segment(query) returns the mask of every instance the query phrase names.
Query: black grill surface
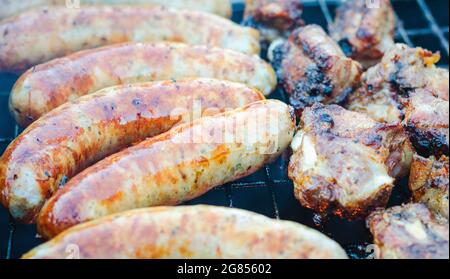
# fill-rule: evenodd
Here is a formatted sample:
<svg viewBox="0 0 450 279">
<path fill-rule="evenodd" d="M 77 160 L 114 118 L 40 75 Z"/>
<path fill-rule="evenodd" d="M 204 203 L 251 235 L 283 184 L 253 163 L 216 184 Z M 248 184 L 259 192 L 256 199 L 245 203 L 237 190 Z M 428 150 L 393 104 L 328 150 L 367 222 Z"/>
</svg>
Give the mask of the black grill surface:
<svg viewBox="0 0 450 279">
<path fill-rule="evenodd" d="M 188 205 L 205 204 L 239 208 L 250 210 L 272 218 L 295 221 L 317 229 L 339 242 L 352 258 L 365 258 L 371 255 L 370 245 L 372 240 L 370 233 L 366 228 L 364 221 L 355 221 L 351 222 L 334 217 L 321 217 L 302 207 L 294 197 L 292 183 L 287 177 L 287 167 L 289 154 L 284 154 L 279 160 L 251 176 L 234 183 L 216 188 L 203 196 L 187 203 Z M 448 36 L 449 32 L 448 21 L 448 10 L 449 2 L 445 0 L 393 0 L 393 4 L 397 14 L 398 22 L 396 41 L 413 46 L 420 46 L 435 51 L 440 51 L 442 58 L 438 66 L 448 68 L 449 51 Z M 35 225 L 26 225 L 15 223 L 4 208 L 0 208 L 0 259 L 11 259 L 18 258 L 27 251 L 43 242 L 37 234 Z M 8 144 L 21 132 L 14 122 L 8 111 L 8 98 L 10 90 L 18 77 L 14 75 L 0 74 L 0 155 L 4 151 Z M 325 27 L 332 21 L 339 0 L 302 0 L 305 4 L 304 17 L 307 24 L 315 23 Z M 400 181 L 395 189 L 390 202 L 390 206 L 398 205 L 409 200 L 410 194 L 406 185 L 406 181 Z M 242 3 L 233 4 L 234 10 L 233 21 L 241 22 L 244 7 Z M 286 97 L 280 89 L 270 97 L 286 101 Z"/>
</svg>

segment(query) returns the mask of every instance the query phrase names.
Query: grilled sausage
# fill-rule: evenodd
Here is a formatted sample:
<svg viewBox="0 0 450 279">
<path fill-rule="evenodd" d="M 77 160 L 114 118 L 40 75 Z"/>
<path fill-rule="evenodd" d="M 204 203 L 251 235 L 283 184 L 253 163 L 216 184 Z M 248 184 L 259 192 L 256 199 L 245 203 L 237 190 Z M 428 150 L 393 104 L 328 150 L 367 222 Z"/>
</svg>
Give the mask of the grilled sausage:
<svg viewBox="0 0 450 279">
<path fill-rule="evenodd" d="M 18 16 L 6 20 L 0 23 L 0 71 L 22 72 L 30 67 L 80 50 L 124 42 L 152 42 L 163 41 L 182 42 L 194 45 L 208 45 L 226 48 L 249 54 L 260 54 L 259 33 L 254 29 L 240 26 L 226 19 L 211 14 L 193 11 L 187 11 L 168 9 L 161 7 L 148 7 L 126 6 L 115 7 L 107 6 L 90 6 L 74 9 L 64 7 L 54 6 L 26 12 Z"/>
<path fill-rule="evenodd" d="M 359 86 L 362 71 L 362 67 L 358 62 L 346 57 L 338 45 L 327 34 L 322 27 L 313 24 L 298 28 L 294 30 L 288 40 L 283 43 L 277 41 L 272 44 L 271 49 L 272 63 L 276 71 L 282 87 L 289 96 L 290 103 L 297 109 L 300 115 L 302 110 L 313 105 L 314 103 L 331 104 L 341 104 L 345 102 L 352 91 Z"/>
<path fill-rule="evenodd" d="M 164 134 L 147 140 L 135 146 L 109 157 L 84 171 L 71 180 L 48 201 L 40 213 L 38 219 L 38 230 L 43 237 L 51 238 L 66 229 L 80 223 L 96 219 L 111 214 L 137 208 L 165 205 L 175 205 L 197 197 L 215 187 L 252 174 L 264 165 L 276 159 L 288 146 L 293 136 L 295 124 L 295 117 L 289 106 L 277 100 L 264 100 L 221 115 L 206 117 L 185 125 L 181 125 Z"/>
<path fill-rule="evenodd" d="M 176 82 L 168 81 L 115 87 L 106 89 L 94 94 L 83 97 L 72 103 L 68 103 L 51 112 L 33 124 L 9 146 L 0 161 L 0 180 L 1 200 L 4 206 L 8 208 L 14 217 L 25 222 L 31 222 L 43 204 L 66 180 L 93 163 L 147 137 L 154 136 L 167 131 L 178 123 L 188 122 L 194 117 L 199 117 L 203 111 L 210 114 L 222 112 L 226 109 L 234 109 L 265 98 L 262 94 L 241 84 L 209 79 L 197 79 Z"/>
<path fill-rule="evenodd" d="M 408 172 L 412 154 L 406 143 L 408 138 L 401 124 L 384 124 L 378 123 L 365 114 L 348 111 L 337 105 L 330 105 L 326 106 L 316 103 L 311 107 L 304 110 L 301 117 L 300 129 L 293 141 L 292 148 L 295 154 L 291 157 L 288 171 L 289 177 L 293 180 L 295 195 L 302 205 L 323 214 L 330 213 L 349 219 L 360 219 L 365 217 L 376 208 L 386 207 L 394 185 L 395 178 Z"/>
<path fill-rule="evenodd" d="M 112 216 L 105 217 L 99 220 L 77 226 L 63 233 L 53 240 L 38 247 L 23 256 L 24 259 L 54 258 L 118 258 L 145 259 L 178 258 L 215 258 L 219 259 L 234 258 L 296 258 L 300 259 L 347 258 L 345 251 L 335 242 L 319 232 L 297 223 L 286 221 L 276 221 L 260 215 L 243 210 L 201 205 L 203 206 L 165 207 L 149 208 L 130 211 Z"/>
<path fill-rule="evenodd" d="M 150 44 L 130 43 L 85 51 L 38 66 L 24 74 L 16 83 L 11 93 L 10 100 L 10 109 L 16 120 L 21 126 L 26 126 L 44 114 L 66 102 L 110 86 L 128 83 L 186 78 L 187 77 L 207 77 L 241 82 L 258 89 L 267 95 L 274 89 L 277 83 L 275 73 L 269 64 L 255 56 L 249 56 L 233 51 L 201 46 L 195 47 L 178 44 L 168 44 L 164 43 Z"/>
<path fill-rule="evenodd" d="M 79 0 L 80 5 L 89 5 L 93 4 L 100 5 L 156 5 L 170 8 L 194 10 L 212 13 L 225 17 L 231 17 L 232 9 L 230 1 L 226 0 L 169 0 L 171 1 L 163 0 Z M 65 0 L 28 0 L 24 1 L 10 0 L 0 0 L 0 5 L 2 8 L 0 11 L 0 20 L 13 16 L 30 9 L 44 6 L 59 5 L 66 5 L 67 1 Z M 76 1 L 72 1 L 73 5 L 77 3 Z"/>
<path fill-rule="evenodd" d="M 435 214 L 437 218 L 442 218 L 449 219 L 449 157 L 445 155 L 439 158 L 432 156 L 428 159 L 416 154 L 414 157 L 411 169 L 411 173 L 409 179 L 409 188 L 412 193 L 414 202 L 426 204 L 429 209 Z"/>
<path fill-rule="evenodd" d="M 305 24 L 302 19 L 303 9 L 303 4 L 298 0 L 245 0 L 245 10 L 242 25 L 252 27 L 258 30 L 261 36 L 260 39 L 264 48 L 266 48 L 275 40 L 289 37 L 289 34 L 296 28 Z"/>
</svg>

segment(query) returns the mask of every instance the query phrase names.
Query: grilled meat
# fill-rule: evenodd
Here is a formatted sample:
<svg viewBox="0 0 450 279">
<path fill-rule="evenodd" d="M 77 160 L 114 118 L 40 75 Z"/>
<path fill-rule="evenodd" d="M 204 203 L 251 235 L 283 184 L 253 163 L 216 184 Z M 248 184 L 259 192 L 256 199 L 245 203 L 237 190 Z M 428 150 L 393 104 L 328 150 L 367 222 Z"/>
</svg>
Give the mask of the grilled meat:
<svg viewBox="0 0 450 279">
<path fill-rule="evenodd" d="M 444 224 L 439 223 L 425 205 L 421 204 L 409 204 L 407 205 L 394 207 L 386 210 L 381 210 L 374 213 L 368 218 L 367 223 L 374 237 L 374 241 L 377 246 L 376 253 L 376 258 L 383 259 L 429 259 L 436 258 L 449 259 L 449 227 L 448 223 Z"/>
<path fill-rule="evenodd" d="M 110 86 L 142 82 L 199 77 L 207 77 L 243 83 L 260 90 L 267 96 L 274 90 L 277 82 L 274 70 L 270 65 L 258 57 L 245 55 L 234 51 L 204 46 L 190 46 L 181 44 L 165 43 L 127 43 L 83 51 L 36 66 L 25 73 L 16 83 L 10 95 L 9 106 L 12 114 L 18 124 L 25 127 L 53 109 L 67 102 Z"/>
<path fill-rule="evenodd" d="M 448 220 L 449 216 L 449 156 L 442 156 L 438 161 L 435 157 L 425 158 L 415 154 L 413 161 L 409 183 L 409 187 L 413 193 L 413 201 L 426 204 L 438 217 L 442 216 Z"/>
<path fill-rule="evenodd" d="M 432 91 L 418 89 L 411 93 L 406 103 L 406 113 L 404 122 L 412 143 L 419 154 L 426 157 L 433 155 L 438 158 L 444 155 L 449 156 L 449 101 L 441 98 Z"/>
<path fill-rule="evenodd" d="M 403 148 L 407 137 L 401 124 L 382 124 L 376 122 L 364 114 L 348 111 L 337 105 L 325 106 L 320 104 L 316 104 L 304 110 L 301 120 L 301 129 L 295 137 L 292 146 L 294 153 L 289 164 L 289 176 L 295 183 L 295 194 L 303 206 L 310 208 L 322 213 L 332 211 L 337 215 L 351 219 L 365 216 L 377 207 L 385 207 L 394 186 L 394 178 L 402 172 L 404 160 L 408 155 Z"/>
<path fill-rule="evenodd" d="M 275 47 L 272 54 L 272 63 L 276 70 L 281 84 L 284 89 L 290 96 L 290 102 L 296 109 L 301 110 L 317 102 L 326 104 L 343 103 L 354 89 L 359 86 L 360 78 L 362 71 L 360 64 L 345 56 L 340 48 L 325 32 L 320 26 L 314 25 L 309 25 L 297 29 L 293 32 L 288 41 Z"/>
<path fill-rule="evenodd" d="M 184 43 L 192 45 L 203 45 L 214 46 L 233 50 L 249 54 L 260 54 L 259 33 L 253 29 L 240 26 L 227 19 L 210 14 L 194 11 L 168 9 L 163 7 L 113 6 L 84 6 L 78 9 L 74 9 L 58 6 L 51 7 L 28 11 L 18 16 L 0 22 L 0 72 L 11 72 L 20 73 L 34 66 L 56 58 L 65 56 L 78 51 L 125 42 L 159 42 L 163 41 Z"/>
<path fill-rule="evenodd" d="M 321 233 L 300 224 L 286 221 L 276 221 L 263 216 L 238 209 L 234 209 L 200 205 L 202 206 L 159 207 L 128 211 L 120 214 L 105 217 L 95 221 L 77 226 L 64 232 L 51 241 L 38 247 L 22 257 L 35 259 L 65 258 L 68 245 L 78 245 L 80 258 L 154 259 L 161 258 L 181 258 L 186 259 L 199 258 L 234 259 L 250 258 L 257 259 L 288 258 L 297 259 L 338 258 L 343 259 L 348 258 L 344 251 L 337 243 Z"/>
<path fill-rule="evenodd" d="M 396 44 L 392 49 L 387 52 L 380 63 L 370 69 L 362 76 L 362 87 L 349 97 L 347 108 L 354 111 L 363 112 L 368 114 L 377 121 L 382 122 L 395 122 L 402 121 L 404 117 L 404 110 L 403 101 L 409 94 L 417 89 L 426 89 L 430 91 L 435 95 L 448 100 L 449 90 L 449 75 L 448 70 L 438 69 L 434 64 L 439 61 L 440 56 L 422 48 L 412 48 L 402 44 Z"/>
<path fill-rule="evenodd" d="M 120 151 L 135 143 L 163 133 L 177 125 L 190 122 L 199 115 L 208 115 L 234 109 L 264 99 L 260 92 L 249 88 L 240 83 L 209 79 L 191 79 L 187 80 L 168 81 L 149 83 L 139 83 L 106 88 L 90 95 L 83 96 L 72 102 L 67 103 L 53 110 L 35 122 L 10 145 L 0 159 L 0 200 L 14 218 L 24 222 L 32 222 L 46 200 L 54 194 L 64 183 L 89 166 L 108 156 Z"/>
<path fill-rule="evenodd" d="M 297 27 L 304 25 L 304 23 L 301 18 L 303 11 L 303 6 L 300 0 L 246 0 L 246 4 L 244 18 L 242 24 L 246 26 L 252 27 L 260 31 L 262 46 L 267 48 L 270 43 L 280 38 L 287 38 L 290 32 Z"/>
<path fill-rule="evenodd" d="M 169 0 L 171 1 L 163 0 L 84 0 L 80 1 L 80 5 L 157 5 L 171 8 L 195 10 L 213 13 L 225 17 L 231 17 L 232 9 L 231 4 L 229 0 Z M 27 0 L 23 1 L 13 0 L 0 0 L 0 7 L 3 7 L 0 11 L 0 20 L 9 17 L 17 15 L 27 10 L 43 6 L 58 5 L 66 5 L 67 1 L 65 0 Z"/>
<path fill-rule="evenodd" d="M 289 106 L 277 100 L 266 100 L 253 103 L 241 108 L 222 114 L 198 119 L 190 124 L 179 125 L 166 133 L 146 140 L 141 143 L 109 157 L 87 169 L 72 179 L 47 202 L 41 211 L 37 221 L 39 233 L 45 238 L 50 238 L 72 226 L 108 215 L 136 208 L 164 205 L 176 205 L 198 197 L 216 187 L 252 174 L 265 165 L 277 159 L 289 145 L 293 138 L 295 127 L 295 118 Z"/>
<path fill-rule="evenodd" d="M 380 4 L 379 8 L 374 8 L 368 7 L 366 0 L 345 1 L 337 10 L 335 21 L 330 27 L 330 33 L 333 39 L 335 39 L 341 47 L 346 55 L 358 61 L 367 68 L 377 63 L 383 56 L 394 44 L 395 22 L 395 15 L 390 0 L 379 0 Z"/>
</svg>

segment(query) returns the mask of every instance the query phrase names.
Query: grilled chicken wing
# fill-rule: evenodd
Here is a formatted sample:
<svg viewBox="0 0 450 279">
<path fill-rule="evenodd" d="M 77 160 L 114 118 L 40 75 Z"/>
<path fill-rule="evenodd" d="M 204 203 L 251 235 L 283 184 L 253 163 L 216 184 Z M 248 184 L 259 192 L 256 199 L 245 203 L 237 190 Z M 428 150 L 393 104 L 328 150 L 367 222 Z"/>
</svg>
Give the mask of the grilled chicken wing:
<svg viewBox="0 0 450 279">
<path fill-rule="evenodd" d="M 292 145 L 294 152 L 290 162 L 289 175 L 295 185 L 295 195 L 305 207 L 311 208 L 322 213 L 332 211 L 336 214 L 350 219 L 364 217 L 377 207 L 384 207 L 389 199 L 395 177 L 402 171 L 404 158 L 407 157 L 403 146 L 407 138 L 402 126 L 398 124 L 382 124 L 376 122 L 364 114 L 348 111 L 337 105 L 324 106 L 320 104 L 316 104 L 304 110 L 301 119 L 301 129 L 296 136 Z"/>
<path fill-rule="evenodd" d="M 379 8 L 372 8 L 367 5 L 365 0 L 357 0 L 353 1 L 346 1 L 337 9 L 335 21 L 330 27 L 330 33 L 333 39 L 335 39 L 341 47 L 346 55 L 358 61 L 365 67 L 369 67 L 377 63 L 390 48 L 394 45 L 395 21 L 395 15 L 390 0 L 381 0 Z"/>
<path fill-rule="evenodd" d="M 276 70 L 281 84 L 284 89 L 290 96 L 290 102 L 296 109 L 301 110 L 317 102 L 328 104 L 344 102 L 353 89 L 359 86 L 360 78 L 362 71 L 360 64 L 345 56 L 340 48 L 325 32 L 320 26 L 314 25 L 309 25 L 295 30 L 288 41 L 273 48 L 272 63 Z"/>
<path fill-rule="evenodd" d="M 303 11 L 303 6 L 300 0 L 246 0 L 246 4 L 243 25 L 255 28 L 260 31 L 262 44 L 266 47 L 272 42 L 280 38 L 285 38 L 289 36 L 289 33 L 297 27 L 302 26 L 304 23 L 301 18 Z"/>
<path fill-rule="evenodd" d="M 395 122 L 402 121 L 404 117 L 404 108 L 402 104 L 404 98 L 407 98 L 409 94 L 417 89 L 426 89 L 430 91 L 435 95 L 448 100 L 449 90 L 449 75 L 448 70 L 438 69 L 434 64 L 439 61 L 440 56 L 422 48 L 412 48 L 402 44 L 396 44 L 392 49 L 387 52 L 380 63 L 370 69 L 362 76 L 362 87 L 349 97 L 347 108 L 354 111 L 363 112 L 368 114 L 377 121 L 382 122 Z"/>
<path fill-rule="evenodd" d="M 413 200 L 416 202 L 420 202 L 426 204 L 438 217 L 442 216 L 448 220 L 449 216 L 449 157 L 443 155 L 438 161 L 435 157 L 425 158 L 415 154 L 413 161 L 409 183 L 409 187 L 413 193 Z"/>
<path fill-rule="evenodd" d="M 374 213 L 368 218 L 367 223 L 374 237 L 374 241 L 377 246 L 376 253 L 376 257 L 380 259 L 425 259 L 436 258 L 449 259 L 449 225 L 439 223 L 433 216 L 426 206 L 421 204 L 409 204 L 407 205 L 394 207 L 386 210 L 381 210 Z"/>
<path fill-rule="evenodd" d="M 409 94 L 406 105 L 406 113 L 404 122 L 412 143 L 419 154 L 426 157 L 433 155 L 438 158 L 443 155 L 449 156 L 449 101 L 441 98 L 433 92 L 427 90 L 419 89 Z"/>
</svg>

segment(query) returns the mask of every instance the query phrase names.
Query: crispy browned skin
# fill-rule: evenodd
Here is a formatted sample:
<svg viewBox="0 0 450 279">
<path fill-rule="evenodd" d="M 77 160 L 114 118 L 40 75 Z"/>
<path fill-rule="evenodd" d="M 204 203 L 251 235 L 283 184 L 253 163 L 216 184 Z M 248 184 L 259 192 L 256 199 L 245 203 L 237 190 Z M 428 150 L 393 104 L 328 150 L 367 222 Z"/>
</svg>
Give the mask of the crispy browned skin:
<svg viewBox="0 0 450 279">
<path fill-rule="evenodd" d="M 250 56 L 233 51 L 203 46 L 191 46 L 180 44 L 156 43 L 128 43 L 84 51 L 40 65 L 26 72 L 16 83 L 10 95 L 10 110 L 18 123 L 22 126 L 27 126 L 42 115 L 67 102 L 109 86 L 140 82 L 199 77 L 213 78 L 233 81 L 243 83 L 258 89 L 266 95 L 270 94 L 275 87 L 277 82 L 274 71 L 270 65 L 256 56 Z"/>
<path fill-rule="evenodd" d="M 325 32 L 320 26 L 314 25 L 310 25 L 297 29 L 293 32 L 288 41 L 274 48 L 273 53 L 273 59 L 272 63 L 276 71 L 281 85 L 290 96 L 290 102 L 295 108 L 300 110 L 317 102 L 325 104 L 341 103 L 345 101 L 348 95 L 352 92 L 354 88 L 358 87 L 362 70 L 360 64 L 345 56 L 339 47 Z"/>
<path fill-rule="evenodd" d="M 374 242 L 377 246 L 376 253 L 376 258 L 381 259 L 449 259 L 449 227 L 448 223 L 442 224 L 436 220 L 426 206 L 422 204 L 408 204 L 403 206 L 398 206 L 384 210 L 380 210 L 372 214 L 367 221 L 368 226 L 374 237 Z"/>
<path fill-rule="evenodd" d="M 163 7 L 117 6 L 83 6 L 79 9 L 67 8 L 63 6 L 52 6 L 45 8 L 32 10 L 15 17 L 0 22 L 0 71 L 21 72 L 35 65 L 82 50 L 118 43 L 131 42 L 154 42 L 165 41 L 185 43 L 192 45 L 207 45 L 230 49 L 249 54 L 260 54 L 259 33 L 254 29 L 240 26 L 227 19 L 211 14 L 194 11 L 168 9 Z"/>
<path fill-rule="evenodd" d="M 40 213 L 38 220 L 38 231 L 44 238 L 50 238 L 72 226 L 111 214 L 137 208 L 165 205 L 174 205 L 198 197 L 213 188 L 249 175 L 276 159 L 290 144 L 295 130 L 295 117 L 290 107 L 279 101 L 267 100 L 254 103 L 239 109 L 215 116 L 202 118 L 192 123 L 179 126 L 162 135 L 146 140 L 139 144 L 107 158 L 82 172 L 70 181 L 47 202 Z"/>
<path fill-rule="evenodd" d="M 353 0 L 344 2 L 336 11 L 336 17 L 334 22 L 330 27 L 330 33 L 333 39 L 337 41 L 346 55 L 358 61 L 367 68 L 377 63 L 390 48 L 394 45 L 395 21 L 395 15 L 390 0 L 383 0 L 379 1 L 379 8 L 368 8 L 366 0 Z"/>
<path fill-rule="evenodd" d="M 230 0 L 80 0 L 80 6 L 87 5 L 145 5 L 156 5 L 173 8 L 195 10 L 213 13 L 225 17 L 231 17 L 232 8 Z M 67 1 L 63 0 L 0 0 L 0 20 L 9 17 L 16 15 L 33 8 L 54 5 L 66 5 Z M 72 3 L 76 3 L 76 1 L 72 1 Z"/>
<path fill-rule="evenodd" d="M 41 259 L 46 258 L 60 259 L 68 257 L 86 259 L 110 258 L 119 259 L 163 259 L 177 258 L 190 259 L 194 258 L 231 259 L 275 259 L 328 259 L 333 258 L 346 259 L 347 255 L 337 243 L 319 232 L 297 223 L 285 221 L 276 221 L 260 215 L 242 210 L 201 205 L 203 206 L 165 207 L 149 208 L 130 211 L 107 217 L 71 228 L 54 239 L 36 248 L 23 256 L 24 259 Z"/>
<path fill-rule="evenodd" d="M 366 115 L 348 111 L 336 105 L 323 106 L 318 103 L 309 108 L 305 109 L 301 119 L 300 130 L 294 139 L 292 146 L 294 153 L 289 164 L 289 177 L 294 181 L 295 189 L 295 195 L 305 207 L 311 208 L 321 213 L 332 212 L 336 215 L 351 219 L 365 217 L 377 207 L 385 207 L 387 203 L 394 185 L 394 179 L 402 170 L 402 160 L 405 156 L 403 146 L 407 138 L 401 124 L 383 124 L 375 122 Z"/>
<path fill-rule="evenodd" d="M 403 120 L 404 116 L 404 108 L 402 104 L 404 98 L 408 98 L 409 94 L 417 89 L 425 89 L 432 92 L 437 96 L 448 101 L 449 89 L 449 77 L 448 70 L 443 69 L 439 69 L 434 65 L 439 61 L 440 56 L 422 48 L 412 48 L 402 44 L 397 44 L 387 52 L 380 63 L 370 69 L 363 75 L 361 88 L 349 97 L 347 108 L 354 111 L 363 112 L 368 114 L 377 121 L 382 122 L 398 122 Z"/>
<path fill-rule="evenodd" d="M 260 31 L 261 37 L 260 39 L 265 47 L 268 47 L 270 43 L 280 38 L 287 38 L 292 30 L 305 24 L 301 18 L 303 11 L 303 6 L 300 0 L 246 0 L 245 3 L 246 4 L 245 8 L 244 19 L 242 24 L 246 26 L 252 27 Z"/>
<path fill-rule="evenodd" d="M 409 97 L 406 102 L 406 113 L 404 123 L 410 137 L 412 143 L 419 154 L 423 156 L 428 157 L 433 155 L 437 158 L 443 155 L 449 156 L 449 101 L 441 98 L 428 90 L 418 89 L 413 92 L 409 93 Z"/>
<path fill-rule="evenodd" d="M 442 156 L 438 161 L 435 157 L 425 158 L 415 154 L 412 165 L 409 183 L 409 187 L 413 193 L 413 201 L 426 204 L 434 213 L 447 219 L 449 218 L 449 156 Z"/>
<path fill-rule="evenodd" d="M 241 84 L 209 79 L 193 79 L 195 80 L 169 81 L 121 86 L 106 89 L 64 105 L 38 120 L 20 135 L 7 149 L 0 160 L 0 196 L 2 204 L 9 209 L 13 217 L 25 222 L 31 222 L 46 200 L 66 181 L 85 168 L 103 158 L 146 138 L 165 132 L 177 124 L 187 122 L 203 113 L 212 114 L 222 112 L 226 109 L 234 109 L 265 98 L 262 94 Z"/>
</svg>

